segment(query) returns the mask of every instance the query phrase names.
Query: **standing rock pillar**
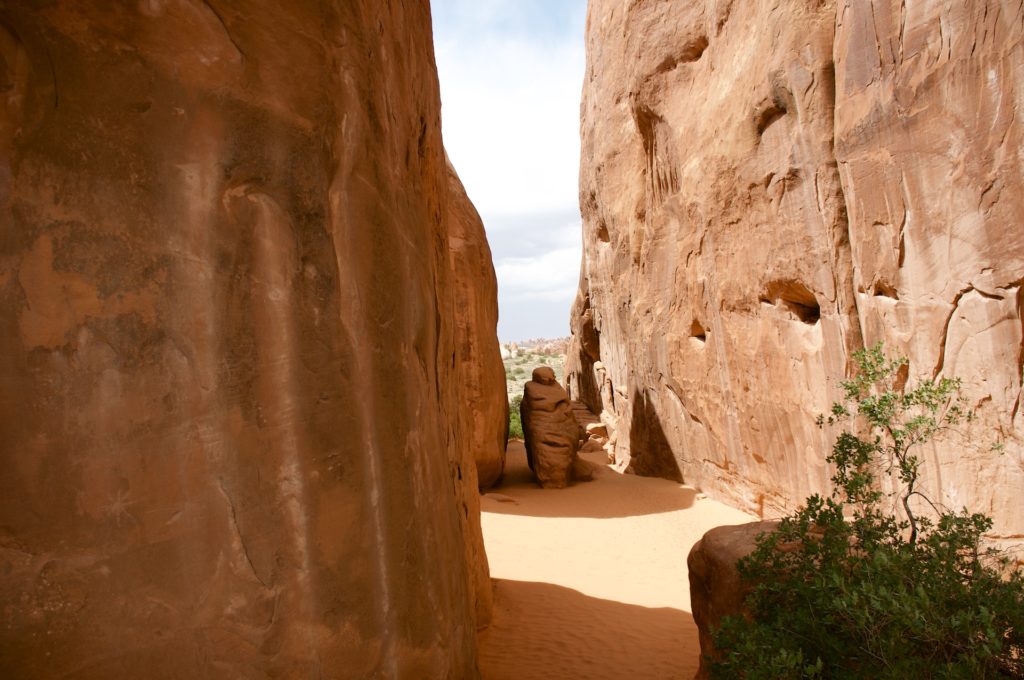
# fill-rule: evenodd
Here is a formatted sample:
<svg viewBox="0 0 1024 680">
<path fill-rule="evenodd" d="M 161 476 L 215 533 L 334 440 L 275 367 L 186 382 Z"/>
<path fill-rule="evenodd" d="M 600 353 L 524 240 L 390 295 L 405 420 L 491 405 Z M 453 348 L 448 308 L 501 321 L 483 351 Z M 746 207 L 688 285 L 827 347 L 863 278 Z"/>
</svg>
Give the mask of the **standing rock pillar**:
<svg viewBox="0 0 1024 680">
<path fill-rule="evenodd" d="M 524 397 L 520 407 L 528 462 L 540 485 L 546 488 L 564 488 L 570 480 L 577 456 L 581 431 L 573 415 L 568 395 L 564 388 L 557 383 L 553 370 L 549 367 L 539 367 L 533 370 L 532 379 L 524 386 Z"/>
</svg>

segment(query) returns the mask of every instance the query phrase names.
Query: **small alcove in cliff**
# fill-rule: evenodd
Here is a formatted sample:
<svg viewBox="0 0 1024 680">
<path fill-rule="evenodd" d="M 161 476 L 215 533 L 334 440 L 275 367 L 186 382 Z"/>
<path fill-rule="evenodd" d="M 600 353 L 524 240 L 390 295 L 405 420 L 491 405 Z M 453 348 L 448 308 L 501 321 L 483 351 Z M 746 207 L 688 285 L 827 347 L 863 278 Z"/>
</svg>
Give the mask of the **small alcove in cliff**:
<svg viewBox="0 0 1024 680">
<path fill-rule="evenodd" d="M 772 281 L 766 287 L 760 298 L 762 303 L 776 306 L 784 310 L 794 318 L 805 324 L 813 325 L 819 322 L 821 315 L 820 306 L 816 297 L 803 283 L 795 280 L 786 279 Z"/>
</svg>

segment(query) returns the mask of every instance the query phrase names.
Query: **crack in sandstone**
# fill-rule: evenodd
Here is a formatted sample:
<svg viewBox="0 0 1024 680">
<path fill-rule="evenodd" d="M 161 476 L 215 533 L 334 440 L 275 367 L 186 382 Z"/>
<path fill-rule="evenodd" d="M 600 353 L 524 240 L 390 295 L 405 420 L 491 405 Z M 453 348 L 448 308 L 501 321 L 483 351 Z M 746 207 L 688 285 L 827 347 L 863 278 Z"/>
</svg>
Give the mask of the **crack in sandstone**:
<svg viewBox="0 0 1024 680">
<path fill-rule="evenodd" d="M 906 38 L 906 23 L 907 15 L 906 0 L 901 0 L 900 13 L 899 55 L 899 65 L 902 66 L 904 59 L 904 53 Z"/>
<path fill-rule="evenodd" d="M 246 57 L 245 53 L 241 48 L 232 35 L 221 13 L 213 5 L 209 0 L 202 0 L 204 6 L 208 8 L 220 25 L 226 37 L 238 54 L 241 61 L 245 63 Z"/>
<path fill-rule="evenodd" d="M 1006 299 L 999 295 L 987 292 L 975 287 L 972 283 L 957 293 L 951 303 L 951 308 L 945 319 L 942 332 L 937 363 L 933 371 L 932 380 L 937 379 L 944 367 L 949 330 L 953 317 L 958 309 L 963 297 L 969 293 L 974 292 L 983 297 L 988 299 L 1001 300 Z"/>
<path fill-rule="evenodd" d="M 1021 340 L 1018 352 L 1017 367 L 1018 389 L 1018 393 L 1011 410 L 1010 420 L 1011 425 L 1019 413 L 1022 395 L 1024 392 L 1024 279 L 1019 279 L 1004 287 L 1000 287 L 1001 290 L 1011 290 L 1016 289 L 1016 307 L 1018 315 L 1018 319 L 1021 325 Z"/>
<path fill-rule="evenodd" d="M 901 270 L 905 265 L 907 251 L 906 244 L 906 228 L 909 222 L 910 210 L 910 196 L 907 187 L 906 175 L 905 171 L 901 170 L 900 175 L 900 186 L 903 202 L 902 209 L 903 213 L 898 232 L 898 256 L 897 265 Z"/>
<path fill-rule="evenodd" d="M 846 194 L 841 175 L 838 170 L 838 161 L 835 157 L 835 139 L 833 131 L 830 146 L 832 153 L 832 162 L 826 166 L 833 187 L 831 196 L 836 203 L 836 210 L 834 218 L 829 226 L 830 236 L 830 253 L 832 260 L 832 275 L 835 297 L 834 303 L 839 314 L 846 319 L 849 326 L 849 334 L 844 334 L 847 356 L 846 370 L 848 374 L 852 369 L 850 358 L 854 352 L 864 346 L 863 330 L 860 321 L 860 315 L 854 282 L 855 271 L 854 258 L 851 243 L 849 209 Z M 820 193 L 819 183 L 820 169 L 815 175 L 815 188 L 820 208 L 824 215 L 825 200 Z M 834 118 L 837 93 L 833 87 L 832 114 Z"/>
<path fill-rule="evenodd" d="M 230 513 L 231 524 L 241 549 L 241 553 L 249 567 L 253 575 L 264 588 L 271 589 L 271 586 L 261 578 L 250 556 L 239 525 L 235 506 L 225 486 L 223 477 L 218 477 L 218 487 L 228 506 Z"/>
<path fill-rule="evenodd" d="M 874 33 L 875 43 L 879 66 L 879 72 L 878 77 L 881 78 L 884 70 L 885 61 L 882 50 L 882 42 L 879 35 L 877 19 L 875 13 L 875 4 L 870 2 L 872 29 Z"/>
</svg>

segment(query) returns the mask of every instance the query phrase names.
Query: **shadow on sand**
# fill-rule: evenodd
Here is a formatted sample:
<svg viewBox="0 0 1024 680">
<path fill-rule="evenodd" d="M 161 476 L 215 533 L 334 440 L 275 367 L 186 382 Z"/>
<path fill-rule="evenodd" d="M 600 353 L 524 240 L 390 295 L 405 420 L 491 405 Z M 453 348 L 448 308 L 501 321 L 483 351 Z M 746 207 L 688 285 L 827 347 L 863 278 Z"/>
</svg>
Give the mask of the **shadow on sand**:
<svg viewBox="0 0 1024 680">
<path fill-rule="evenodd" d="M 697 630 L 690 613 L 674 608 L 650 608 L 591 597 L 572 589 L 547 583 L 495 579 L 496 619 L 480 636 L 480 657 L 482 676 L 488 680 L 529 680 L 533 678 L 548 680 L 647 678 L 692 678 L 696 670 L 699 645 Z"/>
<path fill-rule="evenodd" d="M 693 505 L 696 491 L 671 480 L 620 474 L 606 467 L 603 452 L 582 455 L 597 469 L 593 481 L 574 483 L 565 489 L 543 489 L 539 487 L 526 463 L 525 449 L 521 441 L 513 440 L 508 445 L 504 477 L 499 484 L 485 493 L 482 499 L 482 511 L 491 513 L 541 517 L 614 518 L 663 513 L 686 509 Z"/>
<path fill-rule="evenodd" d="M 630 428 L 630 443 L 632 451 L 631 465 L 638 475 L 664 478 L 682 483 L 684 480 L 671 446 L 665 434 L 660 418 L 645 392 L 633 391 L 632 416 Z"/>
</svg>

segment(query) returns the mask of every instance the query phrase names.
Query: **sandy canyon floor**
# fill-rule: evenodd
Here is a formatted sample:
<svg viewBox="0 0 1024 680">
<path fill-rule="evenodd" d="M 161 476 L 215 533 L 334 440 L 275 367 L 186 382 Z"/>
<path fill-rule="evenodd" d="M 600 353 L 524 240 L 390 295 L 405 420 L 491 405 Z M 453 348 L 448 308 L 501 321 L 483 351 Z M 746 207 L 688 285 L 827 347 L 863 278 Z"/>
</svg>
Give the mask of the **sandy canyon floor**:
<svg viewBox="0 0 1024 680">
<path fill-rule="evenodd" d="M 691 679 L 697 670 L 699 655 L 698 633 L 690 612 L 690 598 L 686 558 L 693 544 L 708 530 L 716 526 L 745 523 L 754 517 L 698 495 L 693 489 L 665 480 L 619 474 L 603 465 L 604 453 L 583 455 L 599 468 L 594 480 L 561 490 L 541 490 L 532 480 L 521 441 L 510 442 L 505 477 L 500 485 L 482 498 L 484 538 L 495 588 L 495 611 L 492 625 L 480 635 L 480 663 L 484 680 Z"/>
</svg>

